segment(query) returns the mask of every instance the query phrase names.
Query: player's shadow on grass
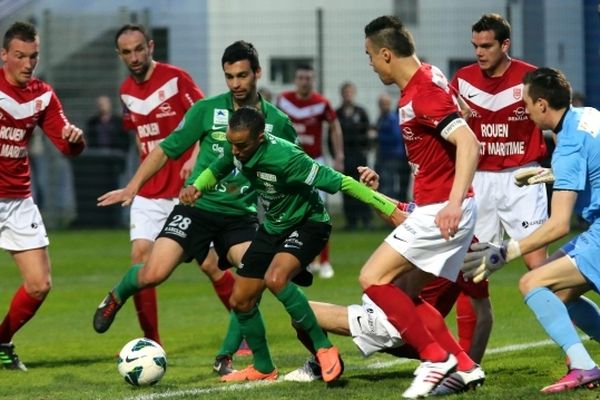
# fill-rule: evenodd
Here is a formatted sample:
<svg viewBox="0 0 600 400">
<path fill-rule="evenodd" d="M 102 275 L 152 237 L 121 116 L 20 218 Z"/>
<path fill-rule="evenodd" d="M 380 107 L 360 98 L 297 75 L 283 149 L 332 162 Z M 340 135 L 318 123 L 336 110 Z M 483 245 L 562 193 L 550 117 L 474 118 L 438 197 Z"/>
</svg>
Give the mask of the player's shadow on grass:
<svg viewBox="0 0 600 400">
<path fill-rule="evenodd" d="M 354 374 L 350 377 L 353 379 L 361 379 L 374 382 L 402 378 L 412 379 L 414 376 L 412 371 L 391 371 L 387 372 L 367 372 L 359 374 Z"/>
<path fill-rule="evenodd" d="M 94 357 L 77 357 L 65 359 L 59 359 L 43 361 L 31 361 L 26 364 L 29 369 L 38 368 L 52 368 L 66 366 L 84 366 L 99 363 L 103 363 L 107 361 L 113 361 L 116 365 L 116 358 L 111 359 L 104 356 L 98 356 Z"/>
</svg>

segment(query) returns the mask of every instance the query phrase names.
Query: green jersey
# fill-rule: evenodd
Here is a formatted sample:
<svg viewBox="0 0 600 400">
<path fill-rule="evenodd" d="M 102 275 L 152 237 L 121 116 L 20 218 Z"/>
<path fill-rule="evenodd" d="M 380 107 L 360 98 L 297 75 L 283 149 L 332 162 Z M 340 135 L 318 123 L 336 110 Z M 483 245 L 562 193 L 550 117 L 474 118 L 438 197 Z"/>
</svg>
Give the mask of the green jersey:
<svg viewBox="0 0 600 400">
<path fill-rule="evenodd" d="M 207 168 L 215 159 L 231 154 L 231 147 L 227 146 L 226 133 L 229 120 L 234 111 L 232 94 L 228 92 L 217 96 L 198 101 L 188 110 L 180 124 L 160 145 L 166 155 L 170 158 L 177 158 L 196 142 L 200 142 L 200 151 L 193 172 L 186 182 L 186 185 L 194 181 L 200 172 Z M 216 187 L 203 193 L 201 197 L 196 201 L 195 206 L 207 211 L 230 215 L 242 215 L 250 213 L 256 213 L 256 192 L 251 188 L 247 179 L 237 171 L 229 169 L 230 174 L 220 181 Z M 265 131 L 275 133 L 282 138 L 296 143 L 297 135 L 288 117 L 274 106 L 261 98 L 260 103 L 261 111 L 266 120 Z"/>
<path fill-rule="evenodd" d="M 227 143 L 224 157 L 220 158 L 211 164 L 210 169 L 217 179 L 224 179 L 234 168 L 247 178 L 259 194 L 259 198 L 266 212 L 263 224 L 267 232 L 271 234 L 280 234 L 305 220 L 320 222 L 328 222 L 330 218 L 316 189 L 320 189 L 330 193 L 337 193 L 341 188 L 343 175 L 329 167 L 317 163 L 296 145 L 265 132 L 265 141 L 258 147 L 256 152 L 244 165 L 232 156 L 231 145 Z"/>
</svg>

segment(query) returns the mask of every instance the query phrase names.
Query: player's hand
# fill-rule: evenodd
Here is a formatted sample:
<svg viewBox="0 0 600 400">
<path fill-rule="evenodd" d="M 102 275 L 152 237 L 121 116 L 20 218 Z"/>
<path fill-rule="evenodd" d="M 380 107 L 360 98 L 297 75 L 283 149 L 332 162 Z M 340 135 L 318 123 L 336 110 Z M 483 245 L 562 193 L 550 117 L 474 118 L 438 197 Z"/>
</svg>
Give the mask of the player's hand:
<svg viewBox="0 0 600 400">
<path fill-rule="evenodd" d="M 358 166 L 357 168 L 359 175 L 359 181 L 374 190 L 377 190 L 379 186 L 379 175 L 372 169 L 368 167 L 364 166 Z"/>
<path fill-rule="evenodd" d="M 179 196 L 179 200 L 181 204 L 186 205 L 193 205 L 197 199 L 201 196 L 201 192 L 193 185 L 189 185 L 181 189 Z"/>
<path fill-rule="evenodd" d="M 63 127 L 61 134 L 62 138 L 66 140 L 70 143 L 79 143 L 83 141 L 83 131 L 79 128 L 74 125 L 70 124 L 68 124 Z"/>
<path fill-rule="evenodd" d="M 434 222 L 439 227 L 442 237 L 446 240 L 448 240 L 455 235 L 458 230 L 459 223 L 462 216 L 462 209 L 460 204 L 456 204 L 449 202 L 437 213 Z"/>
<path fill-rule="evenodd" d="M 136 194 L 126 188 L 122 188 L 108 192 L 97 198 L 97 202 L 98 200 L 97 206 L 108 206 L 119 203 L 124 207 L 129 206 L 132 202 Z"/>
<path fill-rule="evenodd" d="M 185 180 L 192 174 L 195 163 L 196 160 L 192 157 L 190 157 L 183 165 L 181 170 L 180 171 L 180 177 L 184 180 Z"/>
<path fill-rule="evenodd" d="M 543 183 L 553 183 L 555 179 L 551 169 L 550 168 L 536 167 L 529 167 L 525 168 L 522 168 L 516 171 L 514 175 L 514 184 L 520 187 L 527 185 L 531 185 Z"/>
</svg>

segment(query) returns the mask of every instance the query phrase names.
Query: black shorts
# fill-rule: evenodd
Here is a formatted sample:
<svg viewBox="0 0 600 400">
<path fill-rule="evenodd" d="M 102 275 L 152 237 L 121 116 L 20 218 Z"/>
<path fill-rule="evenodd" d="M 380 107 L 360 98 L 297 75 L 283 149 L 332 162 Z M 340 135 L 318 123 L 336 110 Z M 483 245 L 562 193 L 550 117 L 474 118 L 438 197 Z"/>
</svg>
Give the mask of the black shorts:
<svg viewBox="0 0 600 400">
<path fill-rule="evenodd" d="M 268 268 L 276 253 L 289 253 L 296 257 L 300 262 L 302 270 L 292 281 L 301 286 L 311 286 L 313 275 L 305 269 L 322 250 L 329 239 L 331 231 L 331 225 L 327 223 L 306 221 L 280 235 L 272 235 L 266 232 L 261 224 L 256 235 L 242 259 L 242 264 L 236 272 L 241 276 L 252 278 L 263 279 Z"/>
<path fill-rule="evenodd" d="M 256 234 L 258 224 L 256 215 L 231 216 L 209 212 L 193 207 L 181 205 L 176 205 L 169 216 L 158 237 L 165 237 L 174 240 L 183 248 L 185 256 L 185 262 L 190 262 L 193 258 L 202 263 L 207 255 L 212 241 L 219 258 L 219 267 L 223 269 L 231 267 L 227 259 L 227 253 L 232 246 L 240 243 L 252 241 Z"/>
</svg>

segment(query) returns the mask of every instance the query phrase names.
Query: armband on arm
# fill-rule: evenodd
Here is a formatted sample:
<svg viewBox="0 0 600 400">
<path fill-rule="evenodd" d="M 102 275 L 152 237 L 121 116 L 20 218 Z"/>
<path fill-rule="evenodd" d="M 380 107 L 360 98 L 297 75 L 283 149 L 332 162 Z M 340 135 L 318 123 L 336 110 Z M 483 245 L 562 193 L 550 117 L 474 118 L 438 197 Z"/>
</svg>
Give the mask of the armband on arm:
<svg viewBox="0 0 600 400">
<path fill-rule="evenodd" d="M 200 191 L 204 191 L 204 190 L 213 188 L 217 183 L 218 181 L 211 170 L 207 167 L 197 178 L 192 185 Z"/>
<path fill-rule="evenodd" d="M 396 207 L 396 204 L 387 199 L 385 196 L 371 189 L 348 176 L 343 176 L 342 181 L 341 190 L 345 193 L 365 203 L 370 205 L 387 216 L 390 216 L 394 211 Z"/>
</svg>

